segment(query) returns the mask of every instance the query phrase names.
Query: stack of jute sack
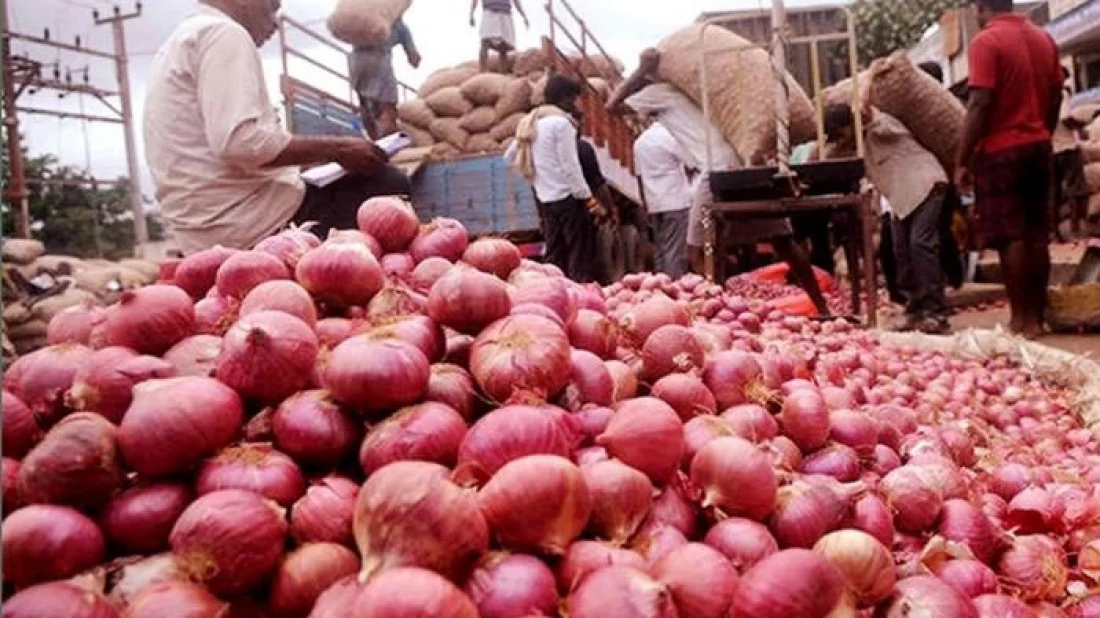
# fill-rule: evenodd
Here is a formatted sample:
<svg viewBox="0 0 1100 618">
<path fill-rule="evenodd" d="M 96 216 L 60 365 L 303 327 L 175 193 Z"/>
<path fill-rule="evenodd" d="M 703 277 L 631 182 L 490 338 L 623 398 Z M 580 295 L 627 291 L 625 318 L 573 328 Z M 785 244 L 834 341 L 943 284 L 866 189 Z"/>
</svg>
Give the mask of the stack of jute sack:
<svg viewBox="0 0 1100 618">
<path fill-rule="evenodd" d="M 1100 105 L 1091 104 L 1075 107 L 1070 112 L 1069 116 L 1079 124 L 1086 126 L 1084 133 L 1085 141 L 1081 144 L 1081 148 L 1085 170 L 1084 176 L 1090 192 L 1088 211 L 1090 217 L 1100 217 Z"/>
<path fill-rule="evenodd" d="M 159 266 L 149 261 L 128 259 L 115 262 L 97 259 L 82 259 L 70 256 L 46 254 L 44 246 L 37 240 L 5 239 L 3 245 L 3 302 L 4 338 L 20 355 L 37 349 L 47 343 L 47 324 L 60 312 L 71 307 L 85 304 L 103 306 L 117 302 L 124 291 L 155 283 L 159 273 Z"/>
<path fill-rule="evenodd" d="M 444 157 L 468 154 L 500 152 L 508 147 L 522 118 L 533 109 L 543 103 L 549 63 L 541 49 L 532 49 L 515 54 L 512 74 L 500 74 L 497 54 L 492 54 L 488 72 L 481 73 L 476 62 L 469 62 L 435 72 L 426 79 L 418 92 L 418 98 L 398 105 L 401 129 L 411 136 L 416 147 L 433 147 L 434 154 Z M 618 61 L 600 58 L 575 59 L 593 89 L 605 100 L 611 92 L 607 77 L 621 74 L 622 66 Z"/>
</svg>

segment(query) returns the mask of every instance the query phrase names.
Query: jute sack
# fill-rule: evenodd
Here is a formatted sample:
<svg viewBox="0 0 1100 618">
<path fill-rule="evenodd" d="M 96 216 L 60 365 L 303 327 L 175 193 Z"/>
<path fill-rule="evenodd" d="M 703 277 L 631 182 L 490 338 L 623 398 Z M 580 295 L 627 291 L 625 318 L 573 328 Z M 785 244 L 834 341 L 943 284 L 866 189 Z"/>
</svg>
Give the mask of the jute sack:
<svg viewBox="0 0 1100 618">
<path fill-rule="evenodd" d="M 521 112 L 512 115 L 496 124 L 489 132 L 490 137 L 499 142 L 503 142 L 509 138 L 514 137 L 519 124 L 526 114 Z"/>
<path fill-rule="evenodd" d="M 4 262 L 22 265 L 29 264 L 44 254 L 45 250 L 44 245 L 40 242 L 36 240 L 16 239 L 3 239 L 2 256 Z"/>
<path fill-rule="evenodd" d="M 434 120 L 429 130 L 437 142 L 446 142 L 451 145 L 459 151 L 464 150 L 470 134 L 465 130 L 461 128 L 459 119 L 454 118 L 441 118 Z"/>
<path fill-rule="evenodd" d="M 420 148 L 434 145 L 436 140 L 429 131 L 407 123 L 399 122 L 399 129 L 410 137 L 414 148 Z"/>
<path fill-rule="evenodd" d="M 477 67 L 453 67 L 455 68 L 442 69 L 435 72 L 428 76 L 423 83 L 418 91 L 418 96 L 422 99 L 426 99 L 436 92 L 444 88 L 455 86 L 460 86 L 466 81 L 478 73 Z"/>
<path fill-rule="evenodd" d="M 756 165 L 773 158 L 776 150 L 775 82 L 770 57 L 766 51 L 723 28 L 707 27 L 702 45 L 712 52 L 706 56 L 712 121 L 743 161 Z M 662 80 L 673 84 L 701 106 L 703 99 L 699 66 L 702 25 L 693 25 L 680 30 L 661 41 L 658 45 L 661 55 L 659 74 Z M 789 93 L 792 144 L 812 139 L 814 132 L 812 105 L 802 88 L 788 76 L 786 80 Z"/>
<path fill-rule="evenodd" d="M 47 254 L 39 257 L 30 265 L 33 271 L 46 271 L 57 274 L 69 274 L 74 273 L 87 267 L 83 260 L 72 256 L 53 254 Z"/>
<path fill-rule="evenodd" d="M 949 91 L 914 65 L 903 53 L 897 53 L 888 58 L 876 60 L 871 66 L 872 80 L 870 94 L 873 104 L 883 111 L 899 119 L 909 130 L 917 141 L 936 156 L 945 169 L 953 171 L 965 123 L 965 109 L 961 102 Z"/>
<path fill-rule="evenodd" d="M 466 152 L 471 153 L 485 153 L 498 152 L 500 149 L 500 144 L 487 133 L 479 133 L 470 136 L 466 144 Z"/>
<path fill-rule="evenodd" d="M 854 85 L 853 79 L 849 77 L 823 90 L 823 107 L 826 109 L 832 105 L 852 104 L 852 94 L 851 90 Z M 860 96 L 860 100 L 868 94 L 868 88 L 871 78 L 870 70 L 865 70 L 859 74 L 859 86 L 862 92 Z"/>
<path fill-rule="evenodd" d="M 471 134 L 485 133 L 489 131 L 495 123 L 497 116 L 496 110 L 492 107 L 478 107 L 460 119 L 459 126 Z"/>
<path fill-rule="evenodd" d="M 32 307 L 32 311 L 36 318 L 48 324 L 56 314 L 65 309 L 86 302 L 96 305 L 101 304 L 98 298 L 91 292 L 75 288 L 71 288 L 60 294 L 48 297 L 35 303 Z"/>
<path fill-rule="evenodd" d="M 7 335 L 14 341 L 22 341 L 41 338 L 47 336 L 47 323 L 39 319 L 36 319 L 11 327 L 6 330 Z"/>
<path fill-rule="evenodd" d="M 160 269 L 158 264 L 146 260 L 130 259 L 124 259 L 119 261 L 118 265 L 122 267 L 138 273 L 141 277 L 144 285 L 150 285 L 156 282 L 159 277 Z"/>
<path fill-rule="evenodd" d="M 1092 163 L 1085 166 L 1084 174 L 1087 186 L 1089 187 L 1090 193 L 1095 194 L 1100 193 L 1100 163 Z"/>
<path fill-rule="evenodd" d="M 513 74 L 522 77 L 545 70 L 549 65 L 548 59 L 542 49 L 536 48 L 523 51 L 516 54 L 513 69 Z"/>
<path fill-rule="evenodd" d="M 496 104 L 495 109 L 498 119 L 504 119 L 516 113 L 529 111 L 531 105 L 532 85 L 527 79 L 520 78 L 513 80 L 507 84 Z"/>
<path fill-rule="evenodd" d="M 429 127 L 435 116 L 431 109 L 424 100 L 420 99 L 409 100 L 398 105 L 398 114 L 399 120 L 408 125 L 411 125 L 423 129 Z"/>
<path fill-rule="evenodd" d="M 440 142 L 432 147 L 432 155 L 436 158 L 443 160 L 451 159 L 462 154 L 461 151 L 449 143 L 445 142 Z"/>
<path fill-rule="evenodd" d="M 583 57 L 575 56 L 568 58 L 573 62 L 577 64 L 583 76 L 587 78 L 604 78 L 611 75 L 621 75 L 624 69 L 623 63 L 617 59 L 600 54 L 596 55 Z"/>
<path fill-rule="evenodd" d="M 500 98 L 504 90 L 513 79 L 511 77 L 494 73 L 483 73 L 475 76 L 466 81 L 461 87 L 462 95 L 475 105 L 484 106 L 494 106 Z"/>
<path fill-rule="evenodd" d="M 439 117 L 444 118 L 459 118 L 473 110 L 474 105 L 464 97 L 459 87 L 451 86 L 439 90 L 425 99 L 427 106 Z"/>
<path fill-rule="evenodd" d="M 342 41 L 355 45 L 373 46 L 386 44 L 390 39 L 393 25 L 411 5 L 411 0 L 338 0 L 336 7 L 328 19 L 327 25 L 333 36 Z"/>
</svg>

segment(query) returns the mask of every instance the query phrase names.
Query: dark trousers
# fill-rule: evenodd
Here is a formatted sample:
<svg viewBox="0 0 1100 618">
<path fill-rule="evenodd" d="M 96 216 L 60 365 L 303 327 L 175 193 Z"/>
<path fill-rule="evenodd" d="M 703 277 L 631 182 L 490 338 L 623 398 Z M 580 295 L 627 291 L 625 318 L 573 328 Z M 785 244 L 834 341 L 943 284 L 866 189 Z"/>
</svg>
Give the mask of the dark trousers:
<svg viewBox="0 0 1100 618">
<path fill-rule="evenodd" d="M 879 256 L 887 289 L 891 301 L 900 304 L 905 303 L 905 297 L 898 283 L 897 264 L 895 252 L 892 215 L 884 213 L 881 217 Z"/>
<path fill-rule="evenodd" d="M 947 309 L 940 255 L 940 221 L 947 189 L 945 185 L 939 185 L 933 190 L 922 204 L 905 219 L 893 218 L 894 243 L 898 274 L 898 285 L 908 299 L 907 314 L 916 317 L 946 317 Z"/>
<path fill-rule="evenodd" d="M 567 198 L 559 201 L 542 204 L 540 209 L 544 214 L 545 252 L 546 261 L 560 268 L 569 278 L 581 283 L 593 282 L 598 279 L 599 270 L 597 228 L 585 205 L 579 199 Z"/>
<path fill-rule="evenodd" d="M 951 287 L 957 289 L 964 285 L 965 272 L 961 250 L 952 231 L 955 213 L 962 210 L 961 199 L 956 188 L 952 185 L 948 188 L 940 218 L 940 255 L 941 265 L 946 284 Z"/>
<path fill-rule="evenodd" d="M 833 216 L 831 212 L 825 211 L 800 214 L 791 219 L 797 242 L 804 243 L 808 240 L 811 246 L 809 255 L 811 264 L 831 274 L 835 274 L 836 265 L 833 249 L 831 226 Z"/>
<path fill-rule="evenodd" d="M 653 213 L 649 216 L 654 233 L 655 270 L 660 273 L 665 273 L 675 280 L 681 279 L 688 270 L 687 242 L 687 235 L 689 224 L 690 210 L 672 211 L 674 212 Z"/>
<path fill-rule="evenodd" d="M 302 204 L 292 220 L 297 225 L 309 222 L 315 222 L 312 232 L 324 240 L 332 229 L 358 229 L 357 214 L 363 202 L 373 197 L 397 195 L 406 196 L 411 195 L 411 184 L 407 175 L 397 168 L 387 165 L 376 174 L 371 176 L 351 174 L 323 188 L 307 185 L 306 191 Z"/>
</svg>

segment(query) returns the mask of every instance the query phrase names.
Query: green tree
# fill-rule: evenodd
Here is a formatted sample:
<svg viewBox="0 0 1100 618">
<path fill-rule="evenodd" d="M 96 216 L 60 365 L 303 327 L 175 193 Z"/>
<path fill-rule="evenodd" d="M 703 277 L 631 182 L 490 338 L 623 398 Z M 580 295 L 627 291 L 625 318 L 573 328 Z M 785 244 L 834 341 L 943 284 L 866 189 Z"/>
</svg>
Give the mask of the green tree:
<svg viewBox="0 0 1100 618">
<path fill-rule="evenodd" d="M 908 49 L 918 42 L 929 27 L 937 23 L 946 9 L 968 5 L 968 0 L 856 0 L 851 8 L 856 23 L 859 57 L 862 64 L 866 66 L 873 60 L 890 54 L 896 51 Z"/>
</svg>

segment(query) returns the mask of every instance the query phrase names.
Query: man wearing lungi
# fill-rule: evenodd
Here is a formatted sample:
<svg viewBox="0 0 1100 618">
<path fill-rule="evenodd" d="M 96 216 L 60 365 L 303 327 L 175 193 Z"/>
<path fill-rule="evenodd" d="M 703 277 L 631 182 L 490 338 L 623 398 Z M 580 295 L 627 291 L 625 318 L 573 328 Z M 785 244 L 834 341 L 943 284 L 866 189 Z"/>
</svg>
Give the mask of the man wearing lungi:
<svg viewBox="0 0 1100 618">
<path fill-rule="evenodd" d="M 516 40 L 513 15 L 512 15 L 513 5 L 524 21 L 525 27 L 529 28 L 530 24 L 520 0 L 481 0 L 484 11 L 480 30 L 481 44 L 479 58 L 480 72 L 488 72 L 489 51 L 495 51 L 501 55 L 501 73 L 511 74 L 513 61 L 507 55 L 516 48 Z M 476 12 L 479 0 L 472 0 L 470 19 L 471 28 L 476 25 Z"/>
<path fill-rule="evenodd" d="M 386 44 L 378 46 L 355 46 L 349 58 L 351 83 L 360 100 L 360 112 L 365 131 L 375 140 L 397 131 L 397 105 L 399 100 L 398 83 L 393 66 L 392 50 L 399 45 L 403 48 L 410 66 L 418 68 L 422 59 L 407 25 L 400 18 L 393 26 L 390 40 Z"/>
</svg>

